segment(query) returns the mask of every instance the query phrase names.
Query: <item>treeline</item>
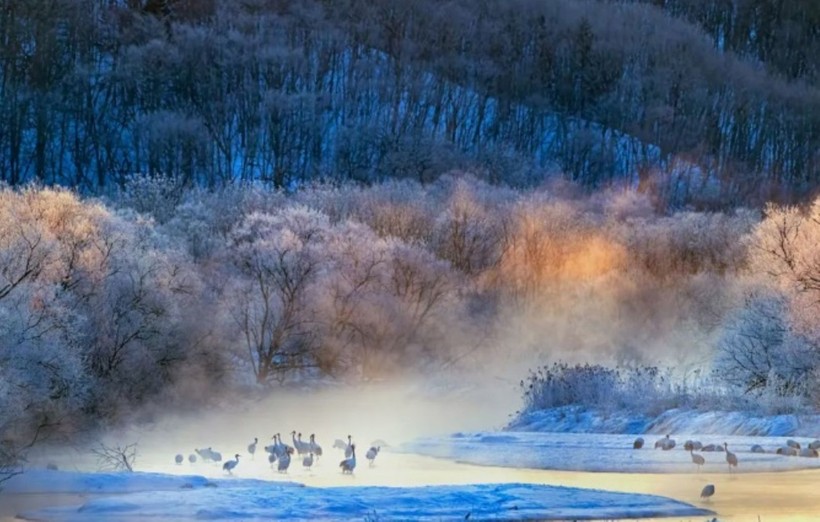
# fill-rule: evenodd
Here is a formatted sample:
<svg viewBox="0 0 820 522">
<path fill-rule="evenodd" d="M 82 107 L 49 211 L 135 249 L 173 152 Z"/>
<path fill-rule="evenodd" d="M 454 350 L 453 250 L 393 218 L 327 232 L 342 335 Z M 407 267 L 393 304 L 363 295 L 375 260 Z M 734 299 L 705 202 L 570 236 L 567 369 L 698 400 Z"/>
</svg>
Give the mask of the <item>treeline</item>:
<svg viewBox="0 0 820 522">
<path fill-rule="evenodd" d="M 126 2 L 63 0 L 3 1 L 0 16 L 0 177 L 12 186 L 30 181 L 76 187 L 89 194 L 118 188 L 134 173 L 168 174 L 188 185 L 216 186 L 234 180 L 258 180 L 279 188 L 319 179 L 375 181 L 398 177 L 427 182 L 454 168 L 467 168 L 487 180 L 527 187 L 559 173 L 586 187 L 626 184 L 653 194 L 658 206 L 693 204 L 713 207 L 802 197 L 817 183 L 820 136 L 820 98 L 809 53 L 818 40 L 810 15 L 792 24 L 796 9 L 784 0 L 780 19 L 760 7 L 775 0 L 748 0 L 728 18 L 723 7 L 706 2 L 665 2 L 663 6 L 595 0 L 433 1 L 228 0 L 224 2 L 195 2 L 188 0 L 135 0 Z M 794 39 L 807 42 L 792 52 Z"/>
<path fill-rule="evenodd" d="M 812 397 L 819 363 L 816 282 L 817 211 L 772 208 L 764 221 L 751 212 L 657 214 L 647 196 L 621 190 L 584 197 L 570 187 L 533 190 L 500 188 L 458 173 L 427 184 L 394 181 L 367 187 L 353 184 L 308 186 L 294 194 L 235 184 L 214 190 L 186 186 L 176 178 L 132 178 L 104 204 L 65 190 L 36 188 L 2 189 L 0 198 L 0 428 L 5 443 L 21 446 L 49 435 L 74 432 L 98 422 L 117 422 L 148 404 L 179 405 L 203 401 L 235 386 L 261 386 L 320 378 L 366 380 L 443 371 L 477 371 L 517 378 L 538 361 L 649 363 L 675 361 L 678 368 L 719 368 L 720 383 L 754 394 L 762 390 L 781 396 Z"/>
<path fill-rule="evenodd" d="M 815 2 L 807 2 L 803 0 L 639 0 L 658 6 L 675 15 L 684 17 L 699 24 L 712 36 L 715 47 L 721 50 L 730 50 L 739 55 L 763 62 L 770 71 L 790 79 L 802 79 L 816 87 L 820 81 L 820 64 L 816 58 L 820 49 L 820 5 Z"/>
</svg>

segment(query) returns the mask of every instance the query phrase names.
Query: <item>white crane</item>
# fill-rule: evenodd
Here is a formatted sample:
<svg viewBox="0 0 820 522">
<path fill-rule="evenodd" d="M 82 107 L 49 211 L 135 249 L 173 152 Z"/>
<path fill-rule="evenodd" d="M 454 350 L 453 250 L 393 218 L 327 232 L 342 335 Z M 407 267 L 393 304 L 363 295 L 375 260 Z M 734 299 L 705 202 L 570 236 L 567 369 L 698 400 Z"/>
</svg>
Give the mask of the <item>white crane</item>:
<svg viewBox="0 0 820 522">
<path fill-rule="evenodd" d="M 278 463 L 278 471 L 281 473 L 285 473 L 287 470 L 291 462 L 291 456 L 292 450 L 288 449 L 283 452 L 283 454 L 279 456 Z"/>
<path fill-rule="evenodd" d="M 253 460 L 254 456 L 258 442 L 258 438 L 256 436 L 253 443 L 249 444 L 247 448 L 248 452 L 252 457 Z"/>
<path fill-rule="evenodd" d="M 355 444 L 351 444 L 349 447 L 351 454 L 351 456 L 341 461 L 339 465 L 342 470 L 342 473 L 352 474 L 352 473 L 356 466 Z"/>
<path fill-rule="evenodd" d="M 670 438 L 668 433 L 665 438 L 656 441 L 655 446 L 656 449 L 660 447 L 663 450 L 670 450 L 674 448 L 676 444 L 675 440 Z"/>
<path fill-rule="evenodd" d="M 315 434 L 310 434 L 310 440 L 309 444 L 310 452 L 314 454 L 317 458 L 322 456 L 322 448 L 315 440 Z"/>
<path fill-rule="evenodd" d="M 736 455 L 728 450 L 728 446 L 726 442 L 724 442 L 724 449 L 726 453 L 725 458 L 731 472 L 732 467 L 736 468 L 738 464 L 738 460 Z"/>
<path fill-rule="evenodd" d="M 777 449 L 776 452 L 778 455 L 793 456 L 797 456 L 799 451 L 795 448 L 788 446 L 784 446 Z"/>
<path fill-rule="evenodd" d="M 302 434 L 298 432 L 297 438 L 298 444 L 297 448 L 300 456 L 310 453 L 310 444 L 302 441 Z"/>
<path fill-rule="evenodd" d="M 712 484 L 707 484 L 702 490 L 700 497 L 703 499 L 707 499 L 711 497 L 715 494 L 715 486 Z"/>
<path fill-rule="evenodd" d="M 277 450 L 276 435 L 275 435 L 270 438 L 275 441 L 274 442 L 273 444 L 268 445 L 263 448 L 265 452 L 276 455 L 277 454 Z"/>
<path fill-rule="evenodd" d="M 309 453 L 308 456 L 304 457 L 303 462 L 303 467 L 309 469 L 313 466 L 314 458 L 313 453 Z"/>
<path fill-rule="evenodd" d="M 375 458 L 376 458 L 380 450 L 380 446 L 374 446 L 376 447 L 371 447 L 366 454 L 366 457 L 369 462 L 371 468 L 373 466 Z"/>
<path fill-rule="evenodd" d="M 803 457 L 807 457 L 814 458 L 819 457 L 818 450 L 807 447 L 808 448 L 804 448 L 799 451 L 799 456 Z"/>
<path fill-rule="evenodd" d="M 352 439 L 351 435 L 348 435 L 348 442 L 346 447 L 345 448 L 345 458 L 350 458 L 353 452 L 353 448 L 354 446 L 352 443 Z"/>
<path fill-rule="evenodd" d="M 227 471 L 230 474 L 232 474 L 232 470 L 238 465 L 240 456 L 239 454 L 236 454 L 234 459 L 226 461 L 223 465 L 223 470 Z"/>
<path fill-rule="evenodd" d="M 684 449 L 687 451 L 694 450 L 699 451 L 702 449 L 703 445 L 699 441 L 693 440 L 687 440 L 684 444 Z"/>
<path fill-rule="evenodd" d="M 292 439 L 293 445 L 297 452 L 300 456 L 307 453 L 304 443 L 300 440 L 297 440 L 297 433 L 294 429 L 291 434 L 292 434 Z M 301 438 L 301 432 L 298 437 Z"/>
<path fill-rule="evenodd" d="M 701 466 L 705 464 L 705 459 L 702 455 L 696 454 L 694 454 L 693 449 L 689 449 L 692 461 L 698 468 L 698 472 L 699 470 L 700 472 Z"/>
<path fill-rule="evenodd" d="M 195 449 L 195 453 L 199 455 L 204 461 L 212 460 L 212 451 L 210 447 L 209 448 L 199 449 Z"/>
<path fill-rule="evenodd" d="M 292 454 L 294 450 L 292 447 L 283 442 L 282 443 L 281 434 L 277 433 L 276 436 L 278 441 L 279 453 L 279 458 L 285 452 Z"/>
</svg>

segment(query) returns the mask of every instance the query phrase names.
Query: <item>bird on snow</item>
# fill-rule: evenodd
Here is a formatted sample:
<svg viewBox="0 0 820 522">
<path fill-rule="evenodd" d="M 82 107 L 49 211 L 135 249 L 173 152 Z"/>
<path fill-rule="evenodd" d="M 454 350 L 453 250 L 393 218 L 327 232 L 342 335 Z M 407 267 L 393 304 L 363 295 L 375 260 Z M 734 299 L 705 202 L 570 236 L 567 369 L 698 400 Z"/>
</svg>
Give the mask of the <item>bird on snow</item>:
<svg viewBox="0 0 820 522">
<path fill-rule="evenodd" d="M 189 463 L 193 464 L 194 463 L 197 461 L 197 458 L 195 454 L 189 454 L 188 459 Z"/>
<path fill-rule="evenodd" d="M 291 449 L 287 449 L 279 456 L 278 463 L 278 472 L 282 473 L 286 472 L 291 462 L 291 453 L 294 451 Z"/>
<path fill-rule="evenodd" d="M 351 453 L 351 456 L 341 461 L 339 465 L 342 470 L 342 473 L 352 474 L 352 473 L 356 466 L 355 444 L 351 444 L 349 448 Z"/>
<path fill-rule="evenodd" d="M 205 461 L 211 460 L 211 448 L 209 447 L 210 448 L 199 449 L 195 449 L 195 453 L 197 454 Z"/>
<path fill-rule="evenodd" d="M 689 449 L 692 461 L 698 468 L 699 471 L 701 468 L 701 466 L 705 464 L 705 459 L 702 455 L 698 454 L 694 454 L 693 449 Z"/>
<path fill-rule="evenodd" d="M 366 454 L 366 457 L 369 462 L 370 466 L 372 467 L 374 463 L 374 461 L 380 450 L 380 449 L 379 445 L 375 447 L 371 447 Z"/>
<path fill-rule="evenodd" d="M 708 484 L 703 488 L 701 493 L 700 498 L 709 498 L 713 496 L 715 492 L 715 486 L 712 484 Z"/>
<path fill-rule="evenodd" d="M 301 448 L 300 455 L 305 455 L 311 452 L 311 450 L 310 443 L 302 440 L 302 434 L 298 432 L 297 439 L 299 443 L 299 447 Z"/>
<path fill-rule="evenodd" d="M 814 441 L 810 443 L 808 447 L 811 449 L 820 450 L 820 440 L 814 440 Z"/>
<path fill-rule="evenodd" d="M 277 433 L 276 436 L 278 441 L 279 455 L 280 458 L 284 453 L 293 454 L 294 452 L 294 448 L 283 442 L 282 443 L 281 434 Z"/>
<path fill-rule="evenodd" d="M 211 459 L 215 462 L 221 462 L 222 460 L 222 454 L 216 451 L 211 450 Z"/>
<path fill-rule="evenodd" d="M 315 434 L 310 434 L 310 440 L 309 444 L 310 452 L 314 454 L 317 458 L 321 456 L 323 452 L 321 447 L 315 440 Z"/>
<path fill-rule="evenodd" d="M 633 449 L 640 449 L 643 447 L 644 443 L 644 439 L 640 437 L 638 437 L 633 443 Z"/>
<path fill-rule="evenodd" d="M 264 447 L 264 450 L 268 453 L 277 456 L 279 455 L 278 441 L 276 439 L 276 435 L 274 435 L 270 438 L 275 442 L 272 442 L 274 443 Z"/>
<path fill-rule="evenodd" d="M 655 444 L 655 448 L 659 447 L 663 450 L 670 450 L 674 448 L 676 444 L 674 439 L 671 439 L 668 433 L 665 438 L 658 440 Z"/>
<path fill-rule="evenodd" d="M 177 465 L 179 465 L 183 463 L 184 459 L 183 455 L 181 454 L 177 454 L 175 457 L 175 461 Z"/>
<path fill-rule="evenodd" d="M 725 458 L 728 465 L 730 472 L 732 467 L 736 468 L 738 464 L 738 460 L 736 455 L 728 450 L 728 446 L 726 442 L 724 442 L 724 449 L 726 453 Z"/>
<path fill-rule="evenodd" d="M 307 453 L 305 445 L 301 440 L 301 433 L 299 433 L 299 438 L 297 441 L 297 433 L 294 429 L 292 432 L 292 439 L 293 445 L 299 456 L 303 455 Z"/>
<path fill-rule="evenodd" d="M 788 446 L 784 446 L 777 449 L 776 453 L 780 455 L 791 456 L 796 456 L 798 455 L 798 451 L 796 448 Z"/>
<path fill-rule="evenodd" d="M 230 474 L 232 474 L 232 470 L 238 465 L 240 456 L 239 454 L 235 454 L 235 459 L 226 461 L 223 465 L 223 470 L 227 471 Z"/>
<path fill-rule="evenodd" d="M 800 450 L 799 455 L 799 456 L 803 457 L 807 457 L 814 458 L 818 457 L 818 450 L 810 448 L 807 447 Z"/>
<path fill-rule="evenodd" d="M 765 453 L 765 451 L 763 447 L 760 445 L 756 444 L 751 447 L 751 452 L 754 453 Z"/>
<path fill-rule="evenodd" d="M 255 437 L 253 443 L 249 444 L 247 448 L 248 452 L 252 457 L 253 458 L 255 453 L 258 441 L 258 437 Z"/>
<path fill-rule="evenodd" d="M 303 467 L 309 469 L 312 467 L 314 459 L 313 453 L 309 453 L 307 457 L 306 455 L 303 460 Z"/>
<path fill-rule="evenodd" d="M 786 441 L 786 445 L 795 449 L 799 450 L 801 449 L 801 445 L 797 442 L 794 440 L 790 439 Z"/>
<path fill-rule="evenodd" d="M 348 435 L 348 441 L 347 445 L 345 449 L 345 458 L 350 458 L 350 457 L 353 452 L 353 448 L 352 439 L 351 435 Z"/>
</svg>

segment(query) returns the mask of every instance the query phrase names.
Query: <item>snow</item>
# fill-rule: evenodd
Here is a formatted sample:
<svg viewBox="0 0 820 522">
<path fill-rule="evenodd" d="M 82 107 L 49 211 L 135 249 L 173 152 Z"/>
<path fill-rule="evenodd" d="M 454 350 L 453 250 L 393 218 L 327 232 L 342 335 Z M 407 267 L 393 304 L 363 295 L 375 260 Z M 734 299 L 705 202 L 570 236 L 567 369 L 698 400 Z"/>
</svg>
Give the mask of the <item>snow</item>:
<svg viewBox="0 0 820 522">
<path fill-rule="evenodd" d="M 689 452 L 682 449 L 686 439 L 698 440 L 704 444 L 729 445 L 729 450 L 737 455 L 740 464 L 732 472 L 762 472 L 820 468 L 820 458 L 790 457 L 774 454 L 775 449 L 785 445 L 786 438 L 687 434 L 671 434 L 678 444 L 670 452 L 654 448 L 654 444 L 661 436 L 644 435 L 645 445 L 641 450 L 631 449 L 636 435 L 574 433 L 512 432 L 480 432 L 471 434 L 457 433 L 449 437 L 421 438 L 402 445 L 397 450 L 478 465 L 574 471 L 649 473 L 728 473 L 724 452 L 699 452 L 707 462 L 700 471 L 692 462 Z M 750 453 L 753 444 L 762 445 L 767 453 Z M 804 447 L 813 439 L 799 437 L 798 441 Z"/>
<path fill-rule="evenodd" d="M 119 520 L 335 520 L 356 518 L 368 520 L 425 520 L 462 519 L 469 513 L 473 519 L 490 520 L 635 518 L 665 516 L 696 516 L 712 513 L 665 497 L 520 483 L 409 487 L 309 487 L 289 482 L 274 482 L 246 479 L 227 479 L 209 480 L 203 477 L 139 473 L 128 474 L 33 471 L 12 480 L 7 492 L 47 493 L 92 491 L 98 494 L 76 505 L 45 508 L 21 513 L 23 517 L 61 522 Z"/>
<path fill-rule="evenodd" d="M 63 471 L 39 470 L 29 470 L 25 474 L 17 476 L 4 484 L 3 491 L 9 493 L 87 493 L 91 492 L 104 493 L 127 493 L 151 490 L 176 490 L 181 488 L 206 487 L 211 483 L 205 477 L 194 475 L 171 475 L 159 473 L 102 473 Z"/>
<path fill-rule="evenodd" d="M 765 416 L 737 411 L 703 411 L 673 409 L 656 416 L 641 415 L 623 411 L 607 412 L 592 410 L 579 406 L 567 406 L 522 414 L 508 425 L 508 429 L 514 431 L 528 431 L 576 433 L 612 433 L 637 434 L 652 433 L 656 434 L 679 433 L 720 434 L 759 436 L 787 436 L 820 437 L 820 415 L 779 415 Z"/>
</svg>

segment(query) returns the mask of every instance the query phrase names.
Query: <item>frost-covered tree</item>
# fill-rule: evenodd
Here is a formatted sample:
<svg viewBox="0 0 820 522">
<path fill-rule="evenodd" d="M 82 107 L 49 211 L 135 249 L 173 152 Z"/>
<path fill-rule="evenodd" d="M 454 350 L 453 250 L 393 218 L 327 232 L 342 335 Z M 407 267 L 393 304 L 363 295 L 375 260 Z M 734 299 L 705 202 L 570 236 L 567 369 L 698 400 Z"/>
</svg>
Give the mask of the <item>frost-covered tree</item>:
<svg viewBox="0 0 820 522">
<path fill-rule="evenodd" d="M 716 372 L 722 381 L 741 388 L 747 393 L 769 391 L 785 396 L 806 394 L 810 388 L 810 383 L 820 365 L 820 347 L 790 327 L 788 320 L 788 302 L 785 296 L 775 291 L 748 295 L 742 307 L 728 318 L 723 336 L 719 342 L 716 363 Z"/>
<path fill-rule="evenodd" d="M 195 304 L 200 293 L 198 278 L 183 255 L 161 242 L 151 223 L 136 219 L 132 221 L 116 220 L 108 224 L 97 245 L 107 254 L 100 281 L 92 281 L 86 309 L 91 334 L 88 338 L 90 350 L 88 359 L 95 377 L 111 383 L 126 400 L 140 400 L 170 380 L 174 367 L 183 362 L 190 362 L 186 356 L 186 343 L 192 340 L 182 326 L 188 325 L 185 315 L 196 309 Z M 110 393 L 106 400 L 113 398 Z"/>
<path fill-rule="evenodd" d="M 287 373 L 315 367 L 315 327 L 316 323 L 309 299 L 322 261 L 320 245 L 329 225 L 325 216 L 305 207 L 286 207 L 276 214 L 251 213 L 231 234 L 230 250 L 233 264 L 242 275 L 230 294 L 235 301 L 228 305 L 241 333 L 257 382 L 264 383 L 287 377 Z"/>
<path fill-rule="evenodd" d="M 807 208 L 768 206 L 764 218 L 756 228 L 750 240 L 750 267 L 753 272 L 760 275 L 766 282 L 789 297 L 788 312 L 790 324 L 817 342 L 820 342 L 820 258 L 820 199 Z"/>
<path fill-rule="evenodd" d="M 209 305 L 189 258 L 159 234 L 153 222 L 129 211 L 117 213 L 94 201 L 84 201 L 71 191 L 30 188 L 18 191 L 0 190 L 0 269 L 3 291 L 0 301 L 0 381 L 4 382 L 0 395 L 0 433 L 18 445 L 83 428 L 91 416 L 119 417 L 126 405 L 137 405 L 173 386 L 183 374 L 213 377 L 217 359 L 209 343 L 209 326 L 196 318 Z"/>
<path fill-rule="evenodd" d="M 502 255 L 501 240 L 504 218 L 499 206 L 503 204 L 500 197 L 488 198 L 494 190 L 475 180 L 471 182 L 458 180 L 453 183 L 447 207 L 439 215 L 435 224 L 433 243 L 438 257 L 450 261 L 453 267 L 468 275 L 473 276 L 495 266 Z M 481 201 L 483 195 L 490 201 Z M 503 189 L 498 188 L 499 192 L 503 193 Z"/>
</svg>

